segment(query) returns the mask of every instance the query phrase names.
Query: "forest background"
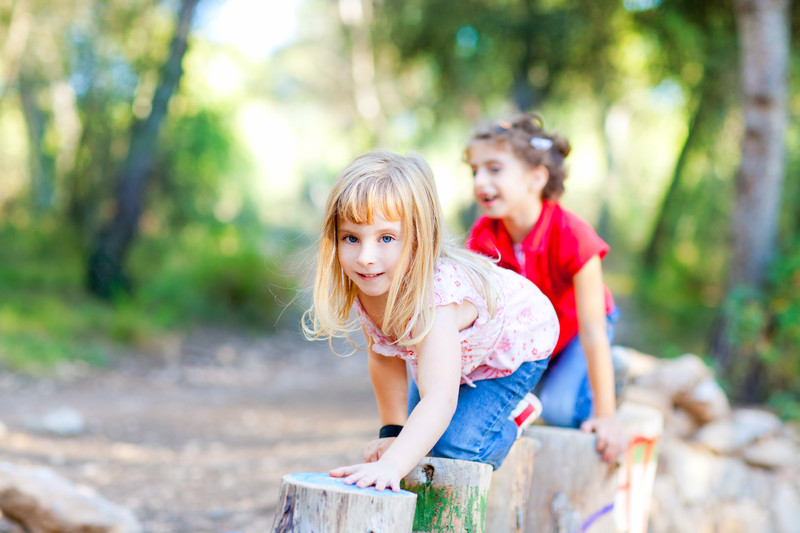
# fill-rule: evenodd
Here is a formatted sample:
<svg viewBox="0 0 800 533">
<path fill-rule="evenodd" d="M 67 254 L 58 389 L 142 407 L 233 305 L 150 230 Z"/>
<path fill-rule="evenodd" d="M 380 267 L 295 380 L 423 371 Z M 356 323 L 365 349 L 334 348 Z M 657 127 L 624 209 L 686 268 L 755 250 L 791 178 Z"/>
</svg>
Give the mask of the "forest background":
<svg viewBox="0 0 800 533">
<path fill-rule="evenodd" d="M 800 6 L 784 0 L 460 0 L 59 0 L 0 0 L 0 368 L 35 374 L 51 372 L 62 361 L 106 364 L 119 345 L 146 347 L 203 323 L 225 324 L 243 332 L 299 328 L 323 203 L 333 179 L 353 157 L 376 146 L 421 153 L 433 166 L 451 232 L 461 240 L 478 213 L 472 203 L 470 171 L 461 158 L 471 131 L 492 118 L 507 118 L 520 109 L 540 112 L 547 128 L 566 136 L 573 145 L 564 204 L 589 220 L 613 247 L 604 264 L 606 280 L 624 314 L 616 342 L 665 357 L 696 352 L 718 369 L 731 396 L 738 401 L 767 403 L 785 418 L 800 419 L 800 129 L 799 53 Z"/>
</svg>

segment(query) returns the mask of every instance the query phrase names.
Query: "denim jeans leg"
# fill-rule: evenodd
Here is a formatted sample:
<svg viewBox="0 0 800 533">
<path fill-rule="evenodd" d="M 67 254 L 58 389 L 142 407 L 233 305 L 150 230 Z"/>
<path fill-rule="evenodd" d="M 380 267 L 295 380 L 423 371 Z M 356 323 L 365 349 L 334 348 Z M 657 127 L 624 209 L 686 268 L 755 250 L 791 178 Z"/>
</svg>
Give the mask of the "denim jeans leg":
<svg viewBox="0 0 800 533">
<path fill-rule="evenodd" d="M 456 412 L 445 432 L 431 451 L 432 456 L 483 462 L 491 465 L 495 468 L 500 466 L 517 437 L 517 425 L 507 418 L 521 399 L 535 386 L 547 364 L 547 359 L 525 363 L 516 371 L 506 377 L 476 381 L 473 387 L 461 384 Z M 409 413 L 419 400 L 419 393 L 416 385 L 412 382 L 409 392 Z"/>
<path fill-rule="evenodd" d="M 543 406 L 542 419 L 549 424 L 564 427 L 578 427 L 593 415 L 593 395 L 589 378 L 585 352 L 577 335 L 558 355 L 554 362 L 550 365 L 534 391 L 539 397 Z M 607 317 L 607 336 L 612 342 L 615 326 L 619 317 L 619 310 L 615 308 Z"/>
</svg>

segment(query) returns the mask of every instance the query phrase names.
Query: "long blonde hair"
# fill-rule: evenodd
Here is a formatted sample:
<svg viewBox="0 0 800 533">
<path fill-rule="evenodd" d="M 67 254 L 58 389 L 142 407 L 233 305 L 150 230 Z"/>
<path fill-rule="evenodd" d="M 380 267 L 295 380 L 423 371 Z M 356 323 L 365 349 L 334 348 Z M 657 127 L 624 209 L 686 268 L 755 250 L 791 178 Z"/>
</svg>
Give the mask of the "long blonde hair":
<svg viewBox="0 0 800 533">
<path fill-rule="evenodd" d="M 484 295 L 493 316 L 498 297 L 492 281 L 490 262 L 484 257 L 459 248 L 448 239 L 431 168 L 420 155 L 411 153 L 404 156 L 388 151 L 373 151 L 356 158 L 337 178 L 329 195 L 325 210 L 313 290 L 313 305 L 304 316 L 302 325 L 305 336 L 311 340 L 349 334 L 357 326 L 347 321 L 358 290 L 344 273 L 338 259 L 337 218 L 357 224 L 372 224 L 377 214 L 388 220 L 401 222 L 405 236 L 401 258 L 389 291 L 382 324 L 382 332 L 398 344 L 405 346 L 417 344 L 429 331 L 433 323 L 433 278 L 437 260 L 449 259 L 465 267 L 471 280 Z"/>
</svg>

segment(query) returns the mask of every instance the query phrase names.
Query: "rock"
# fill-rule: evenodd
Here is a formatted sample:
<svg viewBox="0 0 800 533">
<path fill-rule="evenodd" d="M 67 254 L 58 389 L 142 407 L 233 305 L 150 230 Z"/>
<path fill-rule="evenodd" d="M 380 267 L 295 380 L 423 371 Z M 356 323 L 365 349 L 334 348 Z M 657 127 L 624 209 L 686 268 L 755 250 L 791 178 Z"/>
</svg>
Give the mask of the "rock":
<svg viewBox="0 0 800 533">
<path fill-rule="evenodd" d="M 613 345 L 611 349 L 614 354 L 621 359 L 625 359 L 628 363 L 628 378 L 633 379 L 645 374 L 648 374 L 654 370 L 661 360 L 653 356 L 642 353 L 630 348 L 617 345 Z"/>
<path fill-rule="evenodd" d="M 713 379 L 713 372 L 698 356 L 691 354 L 686 354 L 674 359 L 661 360 L 649 373 L 643 374 L 633 380 L 633 384 L 650 389 L 663 394 L 673 402 L 678 395 L 689 393 L 700 382 Z"/>
<path fill-rule="evenodd" d="M 774 434 L 780 430 L 781 426 L 780 419 L 771 412 L 755 409 L 740 409 L 733 412 L 730 418 L 718 420 L 702 427 L 695 435 L 695 441 L 718 453 L 727 454 L 733 453 L 756 440 L 763 437 Z"/>
<path fill-rule="evenodd" d="M 787 482 L 779 482 L 775 489 L 774 498 L 771 504 L 771 510 L 773 514 L 775 525 L 774 533 L 797 533 L 800 529 L 800 494 L 797 489 Z"/>
<path fill-rule="evenodd" d="M 83 416 L 80 412 L 73 408 L 68 406 L 63 406 L 49 412 L 37 423 L 32 424 L 33 428 L 41 432 L 48 433 L 57 436 L 63 437 L 79 435 L 85 430 L 85 421 Z"/>
<path fill-rule="evenodd" d="M 758 441 L 746 447 L 742 451 L 742 457 L 751 465 L 772 469 L 800 465 L 800 450 L 796 444 L 790 439 L 777 437 Z"/>
<path fill-rule="evenodd" d="M 651 406 L 659 410 L 667 417 L 673 408 L 671 398 L 661 392 L 645 387 L 632 384 L 627 386 L 624 392 L 624 401 Z"/>
<path fill-rule="evenodd" d="M 718 457 L 702 446 L 695 445 L 673 438 L 664 438 L 661 442 L 657 476 L 668 476 L 675 480 L 676 492 L 685 506 L 700 501 L 707 501 L 711 498 L 715 476 L 715 469 Z"/>
<path fill-rule="evenodd" d="M 726 417 L 730 415 L 731 411 L 729 400 L 719 384 L 715 379 L 704 379 L 698 383 L 688 391 L 678 393 L 675 397 L 675 403 L 694 416 L 701 424 L 705 424 Z"/>
<path fill-rule="evenodd" d="M 769 514 L 762 505 L 751 499 L 743 499 L 733 502 L 724 502 L 716 509 L 717 521 L 715 531 L 730 533 L 742 533 L 769 532 L 774 530 L 770 525 L 770 519 Z"/>
<path fill-rule="evenodd" d="M 78 487 L 49 468 L 19 466 L 4 461 L 0 465 L 0 511 L 3 515 L 20 524 L 31 533 L 142 533 L 142 527 L 131 511 L 106 500 L 87 487 Z"/>
<path fill-rule="evenodd" d="M 677 408 L 671 410 L 665 418 L 665 424 L 664 431 L 671 436 L 685 439 L 694 434 L 700 426 L 696 419 L 683 409 Z"/>
</svg>

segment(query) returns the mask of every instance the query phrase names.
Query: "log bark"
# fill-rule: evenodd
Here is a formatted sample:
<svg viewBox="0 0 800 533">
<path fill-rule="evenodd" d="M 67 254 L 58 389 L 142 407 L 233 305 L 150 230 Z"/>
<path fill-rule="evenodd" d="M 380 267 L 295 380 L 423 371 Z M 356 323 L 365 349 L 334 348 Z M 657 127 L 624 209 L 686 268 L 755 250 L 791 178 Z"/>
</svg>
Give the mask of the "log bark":
<svg viewBox="0 0 800 533">
<path fill-rule="evenodd" d="M 533 486 L 525 518 L 525 533 L 572 533 L 578 531 L 593 533 L 613 533 L 615 529 L 613 510 L 617 487 L 617 466 L 604 463 L 596 451 L 596 436 L 578 430 L 543 426 L 534 426 L 525 431 L 527 435 L 539 441 Z"/>
<path fill-rule="evenodd" d="M 346 485 L 341 478 L 333 478 L 323 473 L 298 473 L 286 475 L 282 478 L 277 509 L 271 533 L 408 533 L 412 531 L 417 495 L 406 491 L 396 493 L 390 490 L 378 491 L 373 488 L 360 489 L 352 485 Z"/>
<path fill-rule="evenodd" d="M 534 477 L 534 461 L 536 453 L 537 441 L 530 437 L 524 435 L 516 441 L 502 465 L 492 475 L 486 514 L 486 531 L 492 533 L 521 533 L 526 530 L 526 510 L 531 493 Z"/>
<path fill-rule="evenodd" d="M 484 533 L 486 514 L 488 496 L 492 474 L 492 467 L 487 464 L 460 460 L 426 457 L 403 479 L 403 487 L 418 495 L 413 531 L 417 532 L 434 533 L 456 532 L 461 533 Z"/>
</svg>

